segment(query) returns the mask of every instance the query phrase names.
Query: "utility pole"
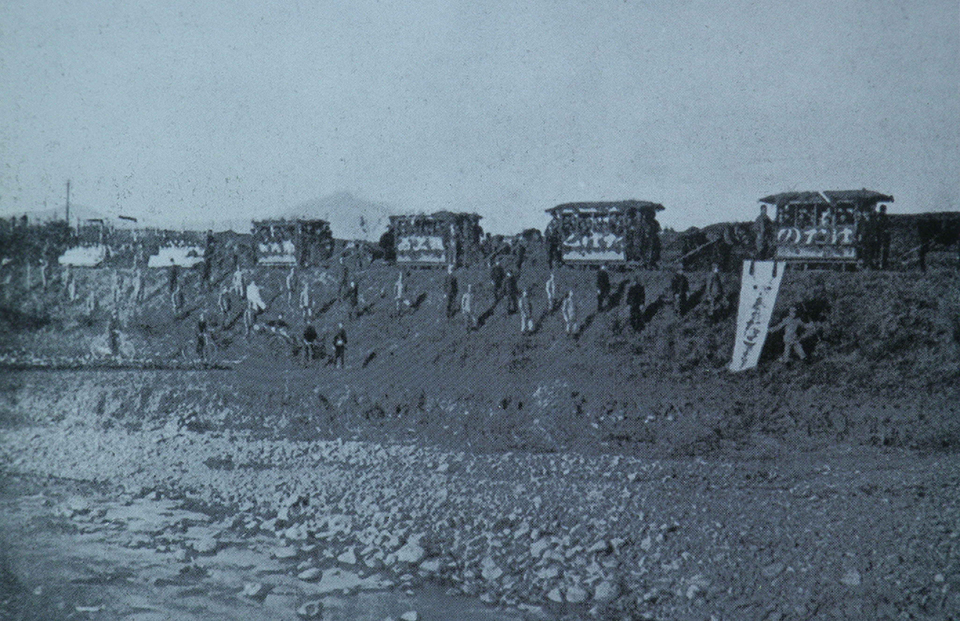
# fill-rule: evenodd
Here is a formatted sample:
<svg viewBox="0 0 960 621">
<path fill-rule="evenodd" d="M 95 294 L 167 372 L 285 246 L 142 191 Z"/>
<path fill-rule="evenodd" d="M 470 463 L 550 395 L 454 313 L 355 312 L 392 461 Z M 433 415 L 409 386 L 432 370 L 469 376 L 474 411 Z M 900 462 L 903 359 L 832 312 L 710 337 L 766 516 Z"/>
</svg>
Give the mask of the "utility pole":
<svg viewBox="0 0 960 621">
<path fill-rule="evenodd" d="M 70 180 L 67 180 L 66 185 L 66 208 L 65 221 L 69 227 L 70 221 Z"/>
</svg>

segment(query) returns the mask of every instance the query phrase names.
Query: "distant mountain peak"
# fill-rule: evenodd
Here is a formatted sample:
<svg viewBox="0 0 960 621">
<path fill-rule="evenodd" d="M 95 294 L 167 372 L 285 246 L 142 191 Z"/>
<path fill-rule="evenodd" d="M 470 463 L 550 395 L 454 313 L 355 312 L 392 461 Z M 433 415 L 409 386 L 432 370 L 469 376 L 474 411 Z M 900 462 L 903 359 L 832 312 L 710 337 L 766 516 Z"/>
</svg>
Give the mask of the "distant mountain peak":
<svg viewBox="0 0 960 621">
<path fill-rule="evenodd" d="M 286 218 L 323 219 L 330 223 L 334 237 L 344 239 L 360 239 L 375 241 L 385 232 L 389 223 L 389 218 L 396 210 L 385 204 L 369 201 L 358 197 L 347 191 L 341 191 L 323 197 L 303 202 L 282 212 L 279 216 Z"/>
</svg>

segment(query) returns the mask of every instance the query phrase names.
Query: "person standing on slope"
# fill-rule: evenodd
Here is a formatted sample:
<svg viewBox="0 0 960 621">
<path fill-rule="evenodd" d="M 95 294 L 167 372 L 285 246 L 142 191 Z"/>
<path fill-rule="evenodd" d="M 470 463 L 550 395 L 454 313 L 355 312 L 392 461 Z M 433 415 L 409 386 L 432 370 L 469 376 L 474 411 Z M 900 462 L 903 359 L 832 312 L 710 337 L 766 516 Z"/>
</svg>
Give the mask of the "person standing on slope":
<svg viewBox="0 0 960 621">
<path fill-rule="evenodd" d="M 562 313 L 565 325 L 566 334 L 571 335 L 575 333 L 577 328 L 576 321 L 576 306 L 573 295 L 573 289 L 569 290 L 562 303 Z"/>
<path fill-rule="evenodd" d="M 398 273 L 398 277 L 394 285 L 395 316 L 400 317 L 402 313 L 405 302 L 405 290 L 404 275 L 402 271 Z"/>
<path fill-rule="evenodd" d="M 602 312 L 606 306 L 610 294 L 611 286 L 610 277 L 606 265 L 601 265 L 596 277 L 597 295 L 597 312 Z"/>
<path fill-rule="evenodd" d="M 556 291 L 555 274 L 551 271 L 548 279 L 545 284 L 545 290 L 547 298 L 547 313 L 552 313 L 554 309 Z"/>
<path fill-rule="evenodd" d="M 456 306 L 458 295 L 458 282 L 456 276 L 453 271 L 453 265 L 448 263 L 447 270 L 447 274 L 445 282 L 446 304 L 446 314 L 448 318 L 452 318 L 456 311 Z"/>
<path fill-rule="evenodd" d="M 521 333 L 527 333 L 532 332 L 533 328 L 532 308 L 532 304 L 529 293 L 529 288 L 523 290 L 519 303 L 519 307 L 521 320 Z"/>
<path fill-rule="evenodd" d="M 338 330 L 333 338 L 334 354 L 334 360 L 336 368 L 345 368 L 345 352 L 347 344 L 347 335 L 342 323 L 338 323 Z"/>
<path fill-rule="evenodd" d="M 305 322 L 309 321 L 311 317 L 311 308 L 310 289 L 309 282 L 304 282 L 299 297 L 299 304 L 302 316 Z"/>
<path fill-rule="evenodd" d="M 796 353 L 799 359 L 803 360 L 807 357 L 799 340 L 799 331 L 808 329 L 810 325 L 801 320 L 797 315 L 797 306 L 791 306 L 788 312 L 788 316 L 770 330 L 770 334 L 782 329 L 784 331 L 783 338 L 784 349 L 779 361 L 785 364 L 789 359 L 792 353 Z"/>
<path fill-rule="evenodd" d="M 631 326 L 634 332 L 640 332 L 643 328 L 643 314 L 645 302 L 645 289 L 638 277 L 635 277 L 632 282 L 627 291 L 627 300 L 629 311 L 629 318 Z"/>
<path fill-rule="evenodd" d="M 472 285 L 468 284 L 466 292 L 463 295 L 461 301 L 461 311 L 464 317 L 467 332 L 469 332 L 476 328 L 476 318 L 473 311 L 473 302 Z"/>
<path fill-rule="evenodd" d="M 723 287 L 719 272 L 719 266 L 715 262 L 707 279 L 704 296 L 707 303 L 707 314 L 709 319 L 713 320 L 722 303 L 723 295 Z"/>
<path fill-rule="evenodd" d="M 518 311 L 519 291 L 517 277 L 512 271 L 508 270 L 506 273 L 506 282 L 505 284 L 507 300 L 507 314 L 514 314 Z"/>
<path fill-rule="evenodd" d="M 687 300 L 689 289 L 689 282 L 684 272 L 682 264 L 675 274 L 671 282 L 671 290 L 673 298 L 673 303 L 674 309 L 678 317 L 683 316 L 686 309 Z"/>
</svg>

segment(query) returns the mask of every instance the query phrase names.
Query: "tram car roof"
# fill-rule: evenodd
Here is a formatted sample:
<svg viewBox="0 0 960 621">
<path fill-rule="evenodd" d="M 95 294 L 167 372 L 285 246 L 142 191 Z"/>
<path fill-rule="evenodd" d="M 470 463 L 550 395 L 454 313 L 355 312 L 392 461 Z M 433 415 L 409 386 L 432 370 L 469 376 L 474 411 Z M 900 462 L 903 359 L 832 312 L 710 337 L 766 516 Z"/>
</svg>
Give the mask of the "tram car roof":
<svg viewBox="0 0 960 621">
<path fill-rule="evenodd" d="M 406 220 L 415 220 L 420 219 L 438 221 L 447 221 L 459 218 L 470 218 L 478 221 L 483 218 L 478 214 L 470 212 L 453 212 L 444 210 L 428 214 L 421 213 L 419 214 L 408 214 L 394 215 L 388 216 L 391 222 Z"/>
<path fill-rule="evenodd" d="M 647 201 L 631 200 L 623 201 L 599 202 L 584 202 L 560 204 L 544 211 L 554 216 L 564 213 L 594 213 L 599 214 L 612 212 L 627 211 L 631 209 L 661 211 L 665 209 L 663 205 Z"/>
<path fill-rule="evenodd" d="M 317 218 L 293 218 L 289 219 L 283 218 L 273 218 L 275 219 L 253 220 L 252 223 L 253 227 L 263 226 L 294 225 L 299 223 L 308 224 L 324 224 L 329 225 L 329 221 Z"/>
<path fill-rule="evenodd" d="M 810 191 L 800 192 L 788 192 L 772 195 L 759 199 L 759 202 L 779 206 L 792 203 L 811 204 L 834 204 L 840 202 L 854 202 L 866 206 L 871 206 L 879 202 L 894 202 L 894 197 L 870 190 L 861 189 L 857 190 L 825 191 L 821 192 Z"/>
</svg>

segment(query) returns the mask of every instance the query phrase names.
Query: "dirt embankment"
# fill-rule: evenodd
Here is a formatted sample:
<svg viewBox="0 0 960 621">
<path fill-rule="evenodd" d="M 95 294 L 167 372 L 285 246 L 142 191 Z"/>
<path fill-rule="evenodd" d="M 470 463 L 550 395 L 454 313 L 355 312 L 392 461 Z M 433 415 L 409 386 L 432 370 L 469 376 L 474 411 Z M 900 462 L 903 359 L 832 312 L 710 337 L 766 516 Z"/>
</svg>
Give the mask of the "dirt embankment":
<svg viewBox="0 0 960 621">
<path fill-rule="evenodd" d="M 736 275 L 724 275 L 728 307 L 712 320 L 701 300 L 705 274 L 692 273 L 690 307 L 681 318 L 664 301 L 671 273 L 647 271 L 635 274 L 646 287 L 645 326 L 638 334 L 628 327 L 624 300 L 627 274 L 613 273 L 613 308 L 597 313 L 593 272 L 563 268 L 556 271 L 557 292 L 573 290 L 579 305 L 576 336 L 566 336 L 558 307 L 547 308 L 543 286 L 549 272 L 534 254 L 521 271 L 520 286 L 532 292 L 535 326 L 532 334 L 520 334 L 520 319 L 494 298 L 486 269 L 458 270 L 459 291 L 472 284 L 480 327 L 468 333 L 461 314 L 446 318 L 442 273 L 427 271 L 408 272 L 402 313 L 398 317 L 392 289 L 399 270 L 378 264 L 349 272 L 360 284 L 359 305 L 352 318 L 349 304 L 339 299 L 340 267 L 300 272 L 297 282 L 310 284 L 316 324 L 329 357 L 306 365 L 302 358 L 297 293 L 287 296 L 283 269 L 248 271 L 263 289 L 270 308 L 259 318 L 263 329 L 245 337 L 237 299 L 225 317 L 216 308 L 217 293 L 231 276 L 223 273 L 208 290 L 193 272 L 181 276 L 185 305 L 173 313 L 163 274 L 149 274 L 145 303 L 135 308 L 121 286 L 122 338 L 137 359 L 182 365 L 195 362 L 195 328 L 200 312 L 206 311 L 216 349 L 211 358 L 234 367 L 228 372 L 73 373 L 46 380 L 41 373 L 8 374 L 6 395 L 14 415 L 24 409 L 61 413 L 78 399 L 130 426 L 143 417 L 195 414 L 199 424 L 217 428 L 227 424 L 302 437 L 407 437 L 482 449 L 609 450 L 668 455 L 699 455 L 773 442 L 818 445 L 836 441 L 950 451 L 960 443 L 960 274 L 946 270 L 917 273 L 787 272 L 774 321 L 793 303 L 812 327 L 802 338 L 808 360 L 777 363 L 783 342 L 778 334 L 769 338 L 758 370 L 736 375 L 724 370 L 732 348 L 737 290 Z M 10 359 L 81 359 L 103 335 L 112 306 L 112 271 L 92 270 L 76 274 L 81 289 L 106 302 L 91 311 L 80 301 L 70 303 L 59 285 L 10 296 L 3 319 L 9 328 L 0 349 Z M 349 339 L 346 370 L 330 367 L 331 337 L 339 321 L 345 324 Z M 266 325 L 283 321 L 288 327 L 272 330 Z"/>
</svg>

